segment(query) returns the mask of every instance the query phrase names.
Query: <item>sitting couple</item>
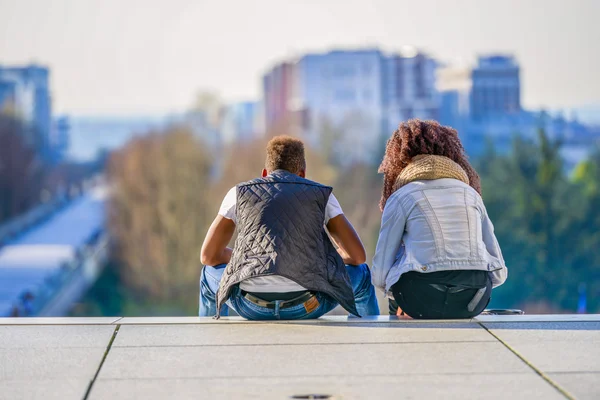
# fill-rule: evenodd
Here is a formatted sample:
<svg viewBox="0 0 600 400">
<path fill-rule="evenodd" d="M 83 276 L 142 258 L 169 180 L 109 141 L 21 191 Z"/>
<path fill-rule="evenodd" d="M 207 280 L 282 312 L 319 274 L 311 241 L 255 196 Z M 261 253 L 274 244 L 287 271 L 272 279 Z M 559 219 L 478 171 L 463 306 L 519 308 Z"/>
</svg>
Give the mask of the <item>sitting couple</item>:
<svg viewBox="0 0 600 400">
<path fill-rule="evenodd" d="M 274 137 L 268 144 L 265 167 L 260 178 L 239 184 L 228 192 L 202 246 L 201 259 L 205 266 L 201 272 L 199 316 L 227 315 L 230 307 L 243 317 L 251 320 L 302 319 L 318 318 L 339 305 L 355 316 L 378 315 L 379 309 L 373 284 L 382 289 L 389 299 L 390 313 L 425 319 L 470 318 L 482 312 L 489 302 L 492 289 L 505 281 L 507 272 L 498 243 L 481 197 L 479 177 L 468 162 L 456 131 L 432 121 L 411 120 L 400 125 L 388 142 L 380 171 L 385 176 L 380 206 L 383 216 L 372 268 L 367 267 L 365 250 L 359 236 L 345 216 L 330 187 L 305 179 L 306 165 L 303 142 L 287 136 Z M 237 226 L 238 235 L 233 249 L 227 247 Z"/>
</svg>

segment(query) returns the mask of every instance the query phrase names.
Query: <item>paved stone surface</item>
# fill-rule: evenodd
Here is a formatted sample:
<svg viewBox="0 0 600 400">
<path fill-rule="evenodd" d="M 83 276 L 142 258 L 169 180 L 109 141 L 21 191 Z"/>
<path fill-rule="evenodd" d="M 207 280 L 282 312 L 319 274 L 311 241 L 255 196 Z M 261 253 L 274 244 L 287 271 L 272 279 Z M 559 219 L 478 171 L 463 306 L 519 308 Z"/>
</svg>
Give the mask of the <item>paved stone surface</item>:
<svg viewBox="0 0 600 400">
<path fill-rule="evenodd" d="M 97 370 L 115 329 L 113 325 L 0 325 L 0 399 L 82 399 Z"/>
<path fill-rule="evenodd" d="M 475 399 L 479 398 L 492 399 L 558 399 L 565 398 L 538 376 L 532 373 L 481 375 L 471 376 L 455 374 L 449 375 L 420 375 L 408 374 L 389 369 L 387 376 L 362 375 L 323 377 L 300 377 L 278 378 L 195 379 L 135 380 L 97 380 L 90 399 L 129 399 L 133 398 L 146 399 L 152 398 L 203 399 L 248 399 L 275 400 L 288 399 L 294 395 L 319 394 L 328 394 L 343 400 L 386 399 Z"/>
<path fill-rule="evenodd" d="M 24 325 L 22 326 L 0 326 L 0 348 L 28 348 L 81 347 L 99 347 L 105 350 L 116 327 L 109 325 L 80 325 L 74 326 L 64 325 L 46 326 Z"/>
<path fill-rule="evenodd" d="M 178 347 L 147 347 L 142 349 L 127 347 L 113 347 L 100 373 L 99 378 L 182 378 L 201 377 L 302 376 L 308 374 L 315 376 L 332 375 L 336 376 L 353 375 L 385 375 L 393 368 L 398 371 L 413 371 L 417 373 L 460 373 L 529 372 L 529 368 L 502 345 L 496 342 L 449 343 L 369 344 L 273 345 Z M 242 368 L 241 365 L 266 366 L 266 368 Z"/>
<path fill-rule="evenodd" d="M 562 387 L 567 389 L 569 393 L 575 396 L 576 398 L 586 400 L 595 400 L 600 399 L 600 371 L 595 372 L 565 373 L 552 373 L 548 375 L 553 381 L 557 383 Z"/>
<path fill-rule="evenodd" d="M 35 317 L 31 318 L 9 318 L 0 318 L 0 325 L 92 325 L 111 324 L 121 319 L 121 317 L 108 317 L 76 318 L 51 317 L 45 318 L 39 318 Z"/>
<path fill-rule="evenodd" d="M 499 323 L 495 324 L 489 323 L 483 324 L 493 333 L 543 372 L 566 372 L 589 371 L 600 371 L 600 322 L 554 322 L 550 323 L 536 322 L 526 322 L 522 323 Z"/>
<path fill-rule="evenodd" d="M 511 323 L 483 323 L 482 325 L 503 339 L 511 341 L 527 342 L 552 341 L 592 341 L 600 344 L 600 322 L 527 322 Z"/>
<path fill-rule="evenodd" d="M 304 324 L 274 324 L 236 324 L 156 325 L 130 325 L 122 326 L 113 346 L 205 346 L 228 345 L 258 345 L 348 343 L 395 343 L 418 342 L 455 342 L 482 341 L 492 342 L 497 340 L 478 324 L 459 323 L 447 324 L 366 323 L 362 324 L 340 323 L 310 325 Z"/>
<path fill-rule="evenodd" d="M 84 379 L 56 379 L 52 380 L 42 379 L 36 379 L 32 380 L 0 380 L 0 400 L 33 399 L 56 400 L 82 399 L 88 387 L 88 380 Z"/>
<path fill-rule="evenodd" d="M 35 348 L 29 349 L 17 348 L 15 349 L 0 349 L 0 381 L 7 380 L 29 380 L 32 385 L 39 379 L 70 379 L 81 378 L 87 381 L 92 379 L 105 351 L 103 348 Z"/>
<path fill-rule="evenodd" d="M 600 322 L 596 321 L 580 322 L 567 322 L 553 321 L 551 322 L 530 322 L 484 323 L 483 325 L 537 369 L 545 374 L 567 392 L 580 398 L 600 398 Z"/>
<path fill-rule="evenodd" d="M 483 315 L 473 318 L 473 321 L 480 322 L 562 322 L 600 321 L 600 314 L 546 314 L 542 315 Z"/>
<path fill-rule="evenodd" d="M 29 320 L 25 325 L 0 320 L 0 399 L 82 399 L 91 382 L 90 399 L 233 398 L 280 399 L 303 394 L 326 394 L 338 399 L 390 398 L 482 398 L 541 399 L 566 398 L 556 386 L 578 399 L 600 399 L 600 321 L 593 316 L 584 318 L 520 316 L 518 320 L 504 319 L 485 322 L 469 321 L 415 321 L 383 316 L 360 319 L 343 316 L 329 316 L 313 321 L 252 322 L 233 317 L 219 319 L 191 317 L 175 318 L 137 318 L 109 319 L 96 324 L 81 319 Z M 118 332 L 97 377 L 95 378 L 115 328 Z"/>
</svg>

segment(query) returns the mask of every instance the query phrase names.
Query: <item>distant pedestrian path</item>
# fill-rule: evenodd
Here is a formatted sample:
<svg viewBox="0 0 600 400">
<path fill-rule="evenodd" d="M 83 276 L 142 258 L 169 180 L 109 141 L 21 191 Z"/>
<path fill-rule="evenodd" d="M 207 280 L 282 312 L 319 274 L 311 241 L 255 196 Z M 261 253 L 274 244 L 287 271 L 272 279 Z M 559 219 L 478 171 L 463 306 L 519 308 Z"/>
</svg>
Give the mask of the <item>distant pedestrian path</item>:
<svg viewBox="0 0 600 400">
<path fill-rule="evenodd" d="M 0 249 L 0 316 L 15 315 L 35 315 L 35 306 L 40 306 L 38 298 L 48 296 L 59 289 L 65 276 L 80 264 L 85 256 L 86 248 L 96 242 L 103 232 L 105 217 L 105 209 L 106 187 L 102 185 L 91 189 L 55 214 L 8 243 Z"/>
</svg>

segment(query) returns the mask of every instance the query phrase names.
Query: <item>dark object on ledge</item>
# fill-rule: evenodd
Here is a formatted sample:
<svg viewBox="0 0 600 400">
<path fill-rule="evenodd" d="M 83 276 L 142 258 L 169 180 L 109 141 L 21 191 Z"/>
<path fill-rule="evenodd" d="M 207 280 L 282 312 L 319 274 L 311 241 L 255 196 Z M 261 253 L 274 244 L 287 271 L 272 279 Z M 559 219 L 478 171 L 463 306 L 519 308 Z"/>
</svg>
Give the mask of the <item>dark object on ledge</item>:
<svg viewBox="0 0 600 400">
<path fill-rule="evenodd" d="M 525 315 L 524 311 L 517 309 L 486 309 L 480 314 L 483 315 Z"/>
</svg>

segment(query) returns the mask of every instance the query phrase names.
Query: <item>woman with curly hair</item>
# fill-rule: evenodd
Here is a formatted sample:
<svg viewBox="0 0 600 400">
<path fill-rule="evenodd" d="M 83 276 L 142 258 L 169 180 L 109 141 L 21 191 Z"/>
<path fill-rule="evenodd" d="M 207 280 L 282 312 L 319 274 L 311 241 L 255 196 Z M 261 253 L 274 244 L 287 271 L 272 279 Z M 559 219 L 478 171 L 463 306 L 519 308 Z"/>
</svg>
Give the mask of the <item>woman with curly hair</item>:
<svg viewBox="0 0 600 400">
<path fill-rule="evenodd" d="M 492 288 L 501 285 L 506 280 L 507 270 L 487 212 L 482 200 L 479 176 L 469 163 L 456 131 L 435 122 L 414 119 L 401 124 L 387 143 L 385 155 L 379 169 L 384 176 L 384 185 L 380 205 L 383 216 L 372 271 L 374 284 L 384 290 L 390 299 L 390 313 L 404 314 L 414 318 L 433 319 L 470 318 L 482 312 L 490 301 Z"/>
</svg>

